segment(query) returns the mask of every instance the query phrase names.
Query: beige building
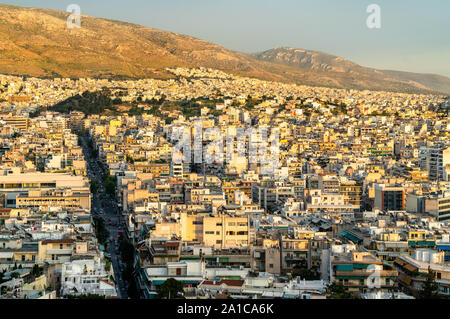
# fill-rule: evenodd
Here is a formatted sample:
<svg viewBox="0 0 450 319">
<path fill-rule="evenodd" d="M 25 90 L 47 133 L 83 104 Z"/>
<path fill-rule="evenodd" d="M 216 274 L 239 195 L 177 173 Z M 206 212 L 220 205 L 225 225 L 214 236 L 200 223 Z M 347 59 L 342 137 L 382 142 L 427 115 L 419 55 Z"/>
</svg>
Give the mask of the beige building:
<svg viewBox="0 0 450 319">
<path fill-rule="evenodd" d="M 16 208 L 29 208 L 33 207 L 38 208 L 42 210 L 47 210 L 51 208 L 59 208 L 71 210 L 78 209 L 83 209 L 89 211 L 91 210 L 91 195 L 88 193 L 75 193 L 71 191 L 58 192 L 30 191 L 28 195 L 19 195 L 16 199 Z"/>
<path fill-rule="evenodd" d="M 28 174 L 13 174 L 4 176 L 0 176 L 0 194 L 3 194 L 6 208 L 16 208 L 39 207 L 47 208 L 52 207 L 57 207 L 85 209 L 90 210 L 91 206 L 89 180 L 83 176 L 74 176 L 70 174 L 36 173 L 30 173 Z"/>
<path fill-rule="evenodd" d="M 61 263 L 65 262 L 70 261 L 73 251 L 75 241 L 72 239 L 63 239 L 59 240 L 46 240 L 39 243 L 38 257 L 40 262 L 57 263 Z"/>
<path fill-rule="evenodd" d="M 164 237 L 169 238 L 176 237 L 180 238 L 184 241 L 191 242 L 197 242 L 201 243 L 205 246 L 212 246 L 217 249 L 238 248 L 248 247 L 250 244 L 250 224 L 249 217 L 238 217 L 225 214 L 212 215 L 208 214 L 195 214 L 181 213 L 179 222 L 161 222 L 156 224 L 156 229 L 152 232 L 152 236 L 157 237 Z"/>
</svg>

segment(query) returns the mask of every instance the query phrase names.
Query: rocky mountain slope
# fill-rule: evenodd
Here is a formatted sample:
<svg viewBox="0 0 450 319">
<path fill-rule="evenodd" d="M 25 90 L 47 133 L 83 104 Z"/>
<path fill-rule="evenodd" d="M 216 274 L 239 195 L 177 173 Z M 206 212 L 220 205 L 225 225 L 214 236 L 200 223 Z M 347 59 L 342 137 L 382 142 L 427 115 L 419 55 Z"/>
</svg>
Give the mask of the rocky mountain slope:
<svg viewBox="0 0 450 319">
<path fill-rule="evenodd" d="M 428 93 L 432 91 L 450 92 L 450 79 L 440 76 L 378 71 L 361 67 L 344 59 L 324 54 L 306 54 L 311 51 L 299 50 L 306 53 L 292 53 L 290 48 L 285 54 L 280 49 L 252 55 L 232 51 L 212 43 L 184 35 L 117 21 L 83 16 L 81 28 L 68 29 L 66 21 L 69 13 L 52 10 L 0 5 L 0 74 L 43 77 L 62 77 L 144 78 L 167 78 L 172 76 L 163 69 L 169 67 L 207 67 L 221 70 L 228 73 L 261 79 L 308 85 L 358 89 L 386 90 L 408 92 Z"/>
</svg>

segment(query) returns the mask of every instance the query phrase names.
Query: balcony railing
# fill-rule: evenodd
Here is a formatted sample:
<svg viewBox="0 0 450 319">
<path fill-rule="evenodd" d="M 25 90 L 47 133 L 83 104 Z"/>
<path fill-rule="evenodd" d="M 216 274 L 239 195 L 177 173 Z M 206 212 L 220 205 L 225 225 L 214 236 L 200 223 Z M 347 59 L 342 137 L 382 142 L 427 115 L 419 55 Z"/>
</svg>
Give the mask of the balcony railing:
<svg viewBox="0 0 450 319">
<path fill-rule="evenodd" d="M 47 255 L 71 255 L 73 250 L 72 248 L 68 249 L 48 249 L 47 251 Z"/>
<path fill-rule="evenodd" d="M 336 271 L 336 276 L 365 277 L 371 276 L 372 275 L 379 274 L 380 277 L 394 277 L 398 276 L 398 272 L 394 270 L 382 270 L 378 272 L 371 270 L 369 271 Z"/>
</svg>

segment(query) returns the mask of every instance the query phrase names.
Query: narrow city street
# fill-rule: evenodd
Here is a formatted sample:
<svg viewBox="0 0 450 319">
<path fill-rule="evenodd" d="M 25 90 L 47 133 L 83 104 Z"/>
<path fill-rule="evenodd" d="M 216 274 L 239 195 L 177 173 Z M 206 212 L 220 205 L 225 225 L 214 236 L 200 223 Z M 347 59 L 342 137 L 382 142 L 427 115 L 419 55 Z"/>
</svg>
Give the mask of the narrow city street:
<svg viewBox="0 0 450 319">
<path fill-rule="evenodd" d="M 116 200 L 111 195 L 107 195 L 103 179 L 104 170 L 99 162 L 97 158 L 92 157 L 91 151 L 89 147 L 89 137 L 80 133 L 81 144 L 87 164 L 88 178 L 96 183 L 98 187 L 97 192 L 92 195 L 92 213 L 94 217 L 98 217 L 103 219 L 105 226 L 109 233 L 106 250 L 106 255 L 111 262 L 114 272 L 114 276 L 119 297 L 122 299 L 128 299 L 128 292 L 127 294 L 128 283 L 124 280 L 122 276 L 124 268 L 119 248 L 120 240 L 120 234 L 124 236 L 124 227 Z"/>
</svg>

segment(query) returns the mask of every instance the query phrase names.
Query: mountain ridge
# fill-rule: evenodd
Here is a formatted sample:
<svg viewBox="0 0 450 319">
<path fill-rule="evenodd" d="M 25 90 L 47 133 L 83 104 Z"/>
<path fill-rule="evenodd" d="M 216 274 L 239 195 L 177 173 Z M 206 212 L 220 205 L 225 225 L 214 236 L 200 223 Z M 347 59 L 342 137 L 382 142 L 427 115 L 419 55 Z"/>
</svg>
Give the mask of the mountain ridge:
<svg viewBox="0 0 450 319">
<path fill-rule="evenodd" d="M 136 79 L 141 78 L 158 78 L 165 79 L 173 76 L 163 69 L 174 67 L 204 67 L 216 69 L 232 74 L 266 80 L 297 84 L 351 89 L 397 91 L 409 93 L 432 93 L 441 92 L 450 93 L 450 78 L 433 75 L 426 81 L 422 79 L 422 75 L 396 71 L 381 71 L 362 67 L 345 59 L 316 51 L 291 48 L 305 51 L 306 59 L 317 59 L 323 63 L 309 68 L 305 65 L 297 65 L 291 61 L 271 61 L 270 57 L 232 51 L 213 43 L 186 35 L 142 26 L 130 23 L 82 15 L 81 28 L 69 29 L 66 22 L 69 13 L 47 9 L 27 8 L 1 4 L 0 27 L 0 73 L 13 75 L 43 77 L 64 77 L 79 78 L 83 77 Z"/>
<path fill-rule="evenodd" d="M 343 73 L 344 72 L 387 79 L 393 79 L 413 83 L 418 86 L 427 87 L 433 87 L 438 90 L 449 93 L 450 78 L 441 75 L 390 70 L 383 70 L 372 68 L 362 66 L 356 63 L 341 57 L 318 51 L 289 47 L 279 47 L 274 49 L 270 49 L 262 52 L 252 53 L 249 55 L 256 59 L 271 62 L 278 63 L 298 68 L 337 72 Z"/>
</svg>

